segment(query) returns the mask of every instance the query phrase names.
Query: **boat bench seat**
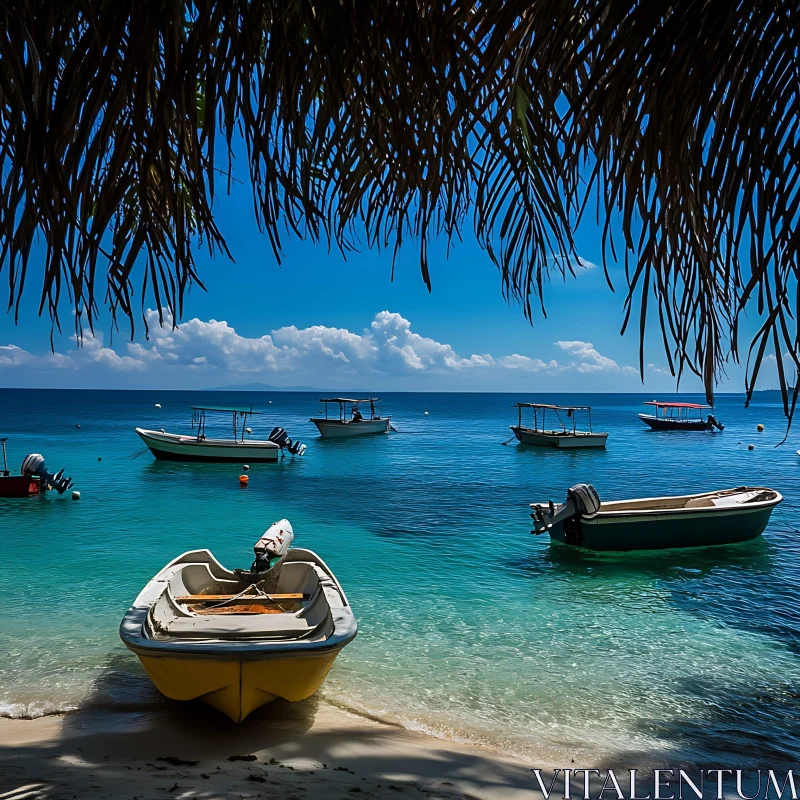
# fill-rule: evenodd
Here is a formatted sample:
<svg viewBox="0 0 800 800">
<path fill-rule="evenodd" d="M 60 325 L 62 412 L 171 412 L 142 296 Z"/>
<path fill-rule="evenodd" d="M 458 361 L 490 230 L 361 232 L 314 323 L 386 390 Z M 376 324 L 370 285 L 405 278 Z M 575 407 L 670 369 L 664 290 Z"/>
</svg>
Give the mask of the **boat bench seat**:
<svg viewBox="0 0 800 800">
<path fill-rule="evenodd" d="M 269 638 L 295 638 L 312 633 L 318 625 L 309 624 L 307 620 L 290 613 L 264 615 L 259 614 L 212 616 L 195 616 L 172 619 L 168 625 L 168 636 L 178 638 L 207 638 L 234 639 L 246 637 Z"/>
</svg>

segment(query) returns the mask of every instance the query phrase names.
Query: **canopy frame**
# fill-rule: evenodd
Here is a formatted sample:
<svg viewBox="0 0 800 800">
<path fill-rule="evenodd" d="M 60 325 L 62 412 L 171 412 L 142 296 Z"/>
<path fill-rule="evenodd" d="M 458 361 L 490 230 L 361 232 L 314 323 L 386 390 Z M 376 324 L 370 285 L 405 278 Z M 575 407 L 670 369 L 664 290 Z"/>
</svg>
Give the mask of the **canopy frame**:
<svg viewBox="0 0 800 800">
<path fill-rule="evenodd" d="M 689 420 L 689 410 L 697 411 L 699 419 L 703 420 L 703 409 L 713 409 L 713 406 L 704 404 L 673 402 L 653 401 L 645 401 L 643 405 L 650 405 L 655 407 L 655 418 L 661 418 L 667 420 Z M 659 417 L 659 409 L 662 413 Z"/>
<path fill-rule="evenodd" d="M 354 411 L 359 404 L 370 404 L 370 420 L 380 419 L 380 417 L 376 416 L 375 403 L 380 401 L 380 398 L 320 398 L 319 402 L 325 403 L 325 420 L 329 419 L 329 404 L 333 403 L 338 404 L 339 412 L 339 421 L 343 423 L 346 422 L 346 410 L 348 403 Z"/>
<path fill-rule="evenodd" d="M 232 414 L 233 441 L 244 443 L 248 417 L 260 413 L 251 409 L 253 408 L 191 405 L 192 417 L 191 424 L 193 431 L 197 425 L 197 440 L 202 442 L 206 437 L 206 413 L 228 413 Z"/>
<path fill-rule="evenodd" d="M 546 433 L 545 418 L 547 410 L 555 413 L 559 425 L 564 432 L 568 432 L 568 425 L 563 422 L 559 412 L 566 411 L 568 420 L 572 420 L 572 435 L 577 437 L 577 411 L 586 411 L 588 415 L 588 432 L 593 434 L 590 406 L 561 406 L 552 404 L 532 403 L 515 403 L 518 410 L 518 427 L 522 429 L 522 408 L 529 408 L 533 410 L 533 430 L 542 433 Z M 538 426 L 541 420 L 541 427 Z"/>
</svg>

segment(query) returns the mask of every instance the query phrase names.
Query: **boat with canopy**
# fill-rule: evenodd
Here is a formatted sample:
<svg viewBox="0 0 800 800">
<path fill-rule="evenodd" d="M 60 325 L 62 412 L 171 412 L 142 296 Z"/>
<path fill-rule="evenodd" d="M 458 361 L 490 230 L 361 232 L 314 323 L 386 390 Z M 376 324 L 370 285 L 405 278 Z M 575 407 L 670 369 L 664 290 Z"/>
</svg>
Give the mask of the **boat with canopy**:
<svg viewBox="0 0 800 800">
<path fill-rule="evenodd" d="M 171 561 L 147 584 L 126 613 L 119 628 L 122 641 L 137 656 L 157 689 L 169 698 L 183 701 L 200 699 L 239 723 L 253 710 L 277 698 L 298 702 L 317 692 L 339 652 L 357 635 L 357 624 L 346 595 L 329 567 L 314 551 L 291 547 L 294 535 L 291 524 L 285 518 L 272 525 L 254 546 L 255 559 L 250 569 L 227 570 L 205 549 L 190 551 Z"/>
<path fill-rule="evenodd" d="M 597 492 L 591 484 L 578 484 L 568 489 L 565 503 L 555 504 L 551 501 L 531 504 L 534 534 L 548 533 L 552 539 L 569 545 L 600 551 L 650 550 L 732 544 L 753 539 L 762 534 L 768 523 L 773 509 L 783 500 L 781 494 L 771 488 L 746 486 L 696 494 L 609 501 L 601 501 Z"/>
<path fill-rule="evenodd" d="M 234 407 L 210 405 L 193 405 L 191 424 L 196 433 L 186 435 L 136 428 L 136 432 L 152 452 L 156 459 L 185 462 L 276 462 L 286 449 L 293 454 L 302 455 L 306 446 L 290 439 L 283 428 L 274 427 L 267 440 L 249 439 L 248 417 L 262 413 L 247 407 Z M 206 435 L 207 414 L 230 414 L 232 419 L 232 438 L 211 438 Z"/>
<path fill-rule="evenodd" d="M 568 449 L 589 448 L 605 448 L 608 432 L 592 432 L 591 406 L 565 406 L 537 403 L 516 403 L 515 406 L 518 410 L 518 424 L 509 426 L 516 438 L 523 444 L 537 446 Z M 578 430 L 577 425 L 577 416 L 578 412 L 586 412 L 587 418 L 588 430 Z M 523 409 L 531 409 L 533 418 L 533 428 L 523 425 Z M 551 427 L 547 427 L 547 419 L 551 420 Z"/>
<path fill-rule="evenodd" d="M 309 420 L 315 424 L 323 438 L 341 438 L 367 434 L 388 433 L 390 426 L 390 416 L 381 417 L 376 411 L 375 403 L 379 402 L 381 398 L 366 398 L 362 399 L 346 398 L 323 398 L 318 401 L 325 404 L 325 417 L 312 418 Z M 360 407 L 369 404 L 369 418 L 362 412 Z M 332 417 L 329 413 L 329 407 L 332 403 L 338 410 L 338 414 L 334 411 Z"/>
<path fill-rule="evenodd" d="M 713 406 L 701 404 L 680 402 L 670 402 L 651 400 L 643 404 L 655 407 L 655 414 L 638 414 L 639 418 L 652 429 L 660 430 L 709 431 L 716 428 L 721 432 L 725 427 L 710 413 L 705 420 L 702 412 L 707 409 L 713 409 Z"/>
</svg>

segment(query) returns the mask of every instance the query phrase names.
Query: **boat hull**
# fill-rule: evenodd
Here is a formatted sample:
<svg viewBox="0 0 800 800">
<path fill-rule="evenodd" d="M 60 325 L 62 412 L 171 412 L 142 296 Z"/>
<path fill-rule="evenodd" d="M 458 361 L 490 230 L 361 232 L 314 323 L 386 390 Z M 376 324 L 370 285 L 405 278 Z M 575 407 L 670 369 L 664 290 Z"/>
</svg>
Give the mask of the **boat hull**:
<svg viewBox="0 0 800 800">
<path fill-rule="evenodd" d="M 315 424 L 323 438 L 348 438 L 356 436 L 374 434 L 388 433 L 390 424 L 389 417 L 376 420 L 365 420 L 360 422 L 344 421 L 320 418 L 314 418 L 310 420 Z"/>
<path fill-rule="evenodd" d="M 207 439 L 199 441 L 194 437 L 184 437 L 174 434 L 164 433 L 137 428 L 136 432 L 158 460 L 185 462 L 250 463 L 265 463 L 278 461 L 280 449 L 274 442 L 255 441 L 236 442 L 232 440 Z"/>
<path fill-rule="evenodd" d="M 691 420 L 669 419 L 660 418 L 653 415 L 639 414 L 640 420 L 654 430 L 683 431 L 710 431 L 714 429 L 713 424 L 705 420 Z"/>
<path fill-rule="evenodd" d="M 553 526 L 550 532 L 551 539 L 570 545 L 597 551 L 622 551 L 701 547 L 732 544 L 754 539 L 761 535 L 767 526 L 774 506 L 770 507 L 715 509 L 713 514 L 700 510 L 689 510 L 660 514 L 605 515 L 601 512 L 591 518 L 584 517 Z"/>
<path fill-rule="evenodd" d="M 608 433 L 578 432 L 574 435 L 570 433 L 566 434 L 557 431 L 549 432 L 543 432 L 520 426 L 510 426 L 512 431 L 518 440 L 523 444 L 534 446 L 567 449 L 606 448 Z"/>
<path fill-rule="evenodd" d="M 0 474 L 0 498 L 23 498 L 40 494 L 41 488 L 40 478 L 32 476 L 8 476 Z"/>
<path fill-rule="evenodd" d="M 167 697 L 180 701 L 200 700 L 228 716 L 235 723 L 241 722 L 256 709 L 278 698 L 293 702 L 307 699 L 319 689 L 339 652 L 339 651 L 307 657 L 260 660 L 219 660 L 200 658 L 174 658 L 137 655 L 151 680 L 158 690 Z"/>
</svg>

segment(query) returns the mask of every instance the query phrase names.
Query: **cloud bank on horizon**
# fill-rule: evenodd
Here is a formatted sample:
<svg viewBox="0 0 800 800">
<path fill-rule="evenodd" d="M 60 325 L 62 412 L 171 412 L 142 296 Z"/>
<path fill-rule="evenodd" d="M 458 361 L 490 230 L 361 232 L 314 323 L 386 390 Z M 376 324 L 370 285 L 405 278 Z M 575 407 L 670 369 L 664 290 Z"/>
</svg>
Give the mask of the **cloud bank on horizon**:
<svg viewBox="0 0 800 800">
<path fill-rule="evenodd" d="M 125 386 L 168 384 L 196 388 L 266 379 L 277 384 L 311 380 L 315 384 L 348 386 L 390 384 L 397 388 L 427 388 L 432 377 L 454 388 L 474 387 L 497 382 L 507 386 L 506 377 L 536 374 L 553 378 L 570 374 L 582 377 L 594 373 L 631 377 L 631 389 L 638 383 L 638 371 L 631 366 L 621 365 L 596 350 L 591 342 L 559 341 L 553 345 L 564 357 L 544 359 L 516 353 L 504 355 L 483 354 L 459 355 L 451 345 L 413 332 L 411 322 L 398 313 L 383 311 L 376 314 L 370 325 L 358 334 L 344 328 L 322 326 L 278 328 L 260 337 L 241 336 L 228 322 L 193 318 L 173 328 L 171 316 L 165 315 L 165 326 L 159 326 L 157 311 L 148 309 L 145 315 L 151 332 L 147 341 L 126 343 L 119 350 L 105 345 L 102 334 L 84 333 L 82 346 L 69 353 L 34 354 L 13 344 L 0 346 L 0 370 L 8 376 L 17 371 L 45 376 L 62 385 L 80 385 L 80 375 L 96 385 L 103 377 L 111 389 L 122 382 Z M 58 380 L 67 374 L 74 375 L 71 381 Z"/>
</svg>

